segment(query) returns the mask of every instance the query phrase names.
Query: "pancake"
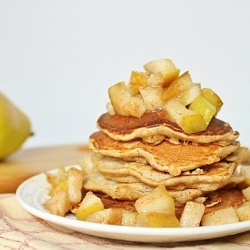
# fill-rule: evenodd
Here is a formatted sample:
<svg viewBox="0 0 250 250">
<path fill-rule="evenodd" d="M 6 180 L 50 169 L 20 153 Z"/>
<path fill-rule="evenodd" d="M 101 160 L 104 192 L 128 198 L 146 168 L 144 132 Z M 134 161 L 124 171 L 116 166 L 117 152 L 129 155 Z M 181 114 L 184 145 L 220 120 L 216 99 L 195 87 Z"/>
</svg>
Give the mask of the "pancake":
<svg viewBox="0 0 250 250">
<path fill-rule="evenodd" d="M 222 209 L 227 207 L 232 206 L 234 207 L 239 206 L 245 202 L 246 200 L 243 195 L 240 189 L 236 188 L 231 188 L 229 189 L 223 189 L 212 192 L 207 195 L 208 197 L 204 204 L 206 208 L 205 210 L 205 214 L 213 212 L 217 210 Z"/>
<path fill-rule="evenodd" d="M 121 200 L 125 200 L 134 201 L 144 196 L 152 191 L 155 187 L 145 184 L 141 182 L 133 183 L 123 183 L 110 180 L 106 179 L 105 176 L 98 172 L 88 175 L 83 184 L 83 188 L 90 191 L 95 192 L 101 192 L 106 194 L 114 199 Z M 186 203 L 188 200 L 192 200 L 202 195 L 201 191 L 197 189 L 185 189 L 183 190 L 168 190 L 169 193 L 177 203 L 182 204 Z"/>
<path fill-rule="evenodd" d="M 109 180 L 113 180 L 117 182 L 124 183 L 133 183 L 140 182 L 140 180 L 139 179 L 135 177 L 130 175 L 131 176 L 127 175 L 115 175 L 107 173 L 102 173 L 105 177 L 105 178 Z"/>
<path fill-rule="evenodd" d="M 225 159 L 227 161 L 234 161 L 238 164 L 245 164 L 249 165 L 249 149 L 246 147 L 239 147 L 237 150 L 228 155 Z"/>
<path fill-rule="evenodd" d="M 148 163 L 153 167 L 161 171 L 169 172 L 172 175 L 177 176 L 181 174 L 181 172 L 190 170 L 214 163 L 219 161 L 239 148 L 240 144 L 236 141 L 230 145 L 224 146 L 213 144 L 196 146 L 191 144 L 173 144 L 167 141 L 163 141 L 162 143 L 155 145 L 144 143 L 140 140 L 136 140 L 128 142 L 116 141 L 112 139 L 103 132 L 98 131 L 90 136 L 89 145 L 90 149 L 103 155 L 121 158 L 125 160 L 138 162 L 139 163 Z"/>
<path fill-rule="evenodd" d="M 107 179 L 114 180 L 118 182 L 141 182 L 151 186 L 156 186 L 163 184 L 169 190 L 183 190 L 187 188 L 192 189 L 198 189 L 203 192 L 212 191 L 222 187 L 227 184 L 235 169 L 235 162 L 223 162 L 215 163 L 211 165 L 207 166 L 202 169 L 197 169 L 194 171 L 190 171 L 184 172 L 179 176 L 175 177 L 165 172 L 159 171 L 153 168 L 149 165 L 136 163 L 137 162 L 130 162 L 115 158 L 106 156 L 96 155 L 98 159 L 94 160 L 94 163 L 97 168 Z"/>
<path fill-rule="evenodd" d="M 104 193 L 100 192 L 95 192 L 95 195 L 99 197 L 102 201 L 104 205 L 104 208 L 120 208 L 128 210 L 133 212 L 137 212 L 136 211 L 134 204 L 134 201 L 119 200 L 111 198 L 111 197 Z"/>
<path fill-rule="evenodd" d="M 222 145 L 228 145 L 238 138 L 239 134 L 238 132 L 233 130 L 229 124 L 214 117 L 211 121 L 206 130 L 204 131 L 192 134 L 187 134 L 175 123 L 170 120 L 166 112 L 162 110 L 155 110 L 157 111 L 146 112 L 139 118 L 130 116 L 112 115 L 106 113 L 100 116 L 97 122 L 97 127 L 114 140 L 124 141 L 128 141 L 140 138 L 147 142 L 156 144 L 161 142 L 166 138 L 170 139 L 172 143 L 187 142 L 191 142 L 195 144 L 205 144 L 210 143 Z"/>
</svg>

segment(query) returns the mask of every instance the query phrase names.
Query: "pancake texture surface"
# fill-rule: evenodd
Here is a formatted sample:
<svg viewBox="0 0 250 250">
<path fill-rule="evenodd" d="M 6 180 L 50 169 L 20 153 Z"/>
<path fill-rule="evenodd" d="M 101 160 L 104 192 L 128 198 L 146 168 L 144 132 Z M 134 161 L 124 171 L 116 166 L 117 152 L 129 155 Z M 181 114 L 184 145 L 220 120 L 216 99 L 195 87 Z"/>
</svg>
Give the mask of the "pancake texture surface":
<svg viewBox="0 0 250 250">
<path fill-rule="evenodd" d="M 202 144 L 203 143 L 214 143 L 222 145 L 228 145 L 238 138 L 239 134 L 238 132 L 233 130 L 229 124 L 216 118 L 213 118 L 205 131 L 200 132 L 193 134 L 185 134 L 178 125 L 170 120 L 166 112 L 162 110 L 157 110 L 155 111 L 145 113 L 139 118 L 130 116 L 112 115 L 106 113 L 100 116 L 97 122 L 97 127 L 102 131 L 115 140 L 128 141 L 138 138 L 141 138 L 147 142 L 152 143 L 159 143 L 167 137 L 174 143 L 185 142 L 190 142 Z"/>
<path fill-rule="evenodd" d="M 133 182 L 142 182 L 148 185 L 155 186 L 155 187 L 162 184 L 166 186 L 167 190 L 182 190 L 186 188 L 193 188 L 201 190 L 202 192 L 211 191 L 215 190 L 221 187 L 226 185 L 235 169 L 235 163 L 221 162 L 212 164 L 201 169 L 196 169 L 193 171 L 188 171 L 184 172 L 179 176 L 172 176 L 171 174 L 161 171 L 156 170 L 147 164 L 142 164 L 135 162 L 124 161 L 124 160 L 111 157 L 104 156 L 98 155 L 97 160 L 93 161 L 95 165 L 98 169 L 107 179 L 116 180 L 119 178 L 120 182 L 124 182 L 127 180 L 122 181 L 122 177 L 135 177 Z M 132 179 L 129 181 L 132 182 Z"/>
<path fill-rule="evenodd" d="M 124 183 L 118 182 L 111 180 L 109 180 L 103 175 L 99 172 L 96 172 L 87 176 L 89 177 L 85 180 L 83 185 L 84 189 L 93 191 L 94 192 L 102 192 L 108 195 L 114 199 L 123 200 L 134 201 L 144 196 L 152 191 L 155 187 L 145 184 L 141 182 L 129 183 Z M 183 204 L 189 200 L 192 200 L 200 196 L 203 192 L 198 189 L 185 189 L 183 190 L 168 190 L 169 194 L 174 198 L 177 203 Z"/>
<path fill-rule="evenodd" d="M 101 154 L 109 156 L 121 158 L 125 160 L 140 162 L 147 162 L 153 167 L 161 171 L 169 172 L 172 175 L 176 176 L 180 175 L 182 171 L 190 170 L 217 162 L 224 158 L 235 151 L 239 148 L 239 143 L 235 142 L 230 145 L 224 146 L 213 144 L 195 146 L 191 144 L 173 144 L 165 140 L 159 144 L 155 145 L 144 143 L 140 140 L 136 140 L 128 142 L 115 141 L 102 132 L 96 132 L 90 136 L 90 149 Z"/>
</svg>

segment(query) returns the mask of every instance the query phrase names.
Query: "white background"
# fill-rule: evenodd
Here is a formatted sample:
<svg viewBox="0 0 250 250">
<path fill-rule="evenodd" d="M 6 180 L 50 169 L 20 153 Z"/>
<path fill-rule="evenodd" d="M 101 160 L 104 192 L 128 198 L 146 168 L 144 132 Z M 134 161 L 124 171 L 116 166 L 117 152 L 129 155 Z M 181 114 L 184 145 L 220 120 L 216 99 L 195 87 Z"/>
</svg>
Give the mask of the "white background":
<svg viewBox="0 0 250 250">
<path fill-rule="evenodd" d="M 30 117 L 35 135 L 25 143 L 25 147 L 52 145 L 72 143 L 86 143 L 90 134 L 96 131 L 95 123 L 98 117 L 105 112 L 108 99 L 107 88 L 119 81 L 128 81 L 131 70 L 141 70 L 144 64 L 152 59 L 170 58 L 182 72 L 188 70 L 195 82 L 200 82 L 202 86 L 211 88 L 219 94 L 225 103 L 218 117 L 229 122 L 234 129 L 240 132 L 240 140 L 243 145 L 250 146 L 250 121 L 249 117 L 250 97 L 249 93 L 250 87 L 250 1 L 242 0 L 238 1 L 228 0 L 213 1 L 143 0 L 126 1 L 104 0 L 73 1 L 59 0 L 24 0 L 20 1 L 8 0 L 0 0 L 0 90 L 6 95 Z"/>
</svg>

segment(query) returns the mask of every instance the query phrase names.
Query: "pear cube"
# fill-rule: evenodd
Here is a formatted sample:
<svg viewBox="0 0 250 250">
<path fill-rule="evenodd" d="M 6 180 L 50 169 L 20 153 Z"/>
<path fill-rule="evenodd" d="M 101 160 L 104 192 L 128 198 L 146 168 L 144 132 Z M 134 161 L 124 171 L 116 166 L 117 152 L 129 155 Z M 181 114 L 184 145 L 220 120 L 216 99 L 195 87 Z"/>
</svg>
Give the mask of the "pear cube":
<svg viewBox="0 0 250 250">
<path fill-rule="evenodd" d="M 245 198 L 249 201 L 250 201 L 250 186 L 247 187 L 243 189 L 242 188 L 242 193 Z"/>
<path fill-rule="evenodd" d="M 200 132 L 206 130 L 207 126 L 207 123 L 202 115 L 197 113 L 193 113 L 195 114 L 185 115 L 182 117 L 181 126 L 184 132 L 188 134 L 190 134 Z"/>
<path fill-rule="evenodd" d="M 209 124 L 211 120 L 215 115 L 217 111 L 215 106 L 208 101 L 201 95 L 200 95 L 189 105 L 188 109 L 197 113 L 201 114 L 204 118 L 207 124 Z"/>
<path fill-rule="evenodd" d="M 128 87 L 129 86 L 126 86 L 124 82 L 118 82 L 118 83 L 112 86 L 108 89 L 109 98 L 110 98 L 111 105 L 109 103 L 109 110 L 114 110 L 110 112 L 117 114 L 125 116 L 132 116 L 139 117 L 146 111 L 146 107 L 141 97 L 136 96 L 132 96 L 132 95 Z M 110 106 L 112 105 L 112 109 Z"/>
<path fill-rule="evenodd" d="M 157 60 L 154 60 L 149 62 L 144 65 L 144 69 L 149 73 L 160 77 L 163 79 L 162 86 L 163 87 L 165 87 L 169 85 L 174 79 L 178 77 L 180 70 L 176 68 L 175 64 L 169 59 L 161 59 Z"/>
<path fill-rule="evenodd" d="M 190 74 L 187 72 L 185 72 L 185 73 L 181 75 L 173 81 L 171 83 L 168 87 L 164 88 L 162 96 L 163 101 L 167 102 L 168 101 L 173 98 L 178 97 L 179 97 L 184 90 L 192 86 L 193 84 Z"/>
<path fill-rule="evenodd" d="M 160 108 L 163 106 L 163 102 L 161 97 L 162 95 L 162 87 L 158 86 L 156 87 L 149 87 L 140 89 L 140 93 L 144 102 L 146 106 L 146 109 L 151 111 L 153 110 L 157 110 L 155 109 Z"/>
<path fill-rule="evenodd" d="M 128 116 L 141 117 L 146 110 L 146 105 L 143 100 L 143 99 L 137 96 L 132 96 L 127 104 L 123 106 L 123 109 L 126 115 Z"/>
<path fill-rule="evenodd" d="M 129 90 L 125 84 L 125 82 L 119 82 L 115 84 L 108 88 L 108 92 L 110 100 L 111 103 L 115 112 L 116 113 L 122 115 L 127 115 L 127 114 L 124 110 L 124 106 L 130 101 L 131 95 L 130 91 Z"/>
<path fill-rule="evenodd" d="M 138 213 L 149 213 L 153 212 L 160 213 L 164 213 L 170 215 L 175 215 L 175 205 L 174 200 L 169 194 L 164 185 L 160 185 L 157 187 L 152 191 L 148 194 L 136 200 L 135 205 L 135 207 Z"/>
<path fill-rule="evenodd" d="M 87 217 L 91 214 L 93 214 L 104 209 L 104 205 L 99 197 L 98 197 L 90 191 L 88 192 L 87 192 L 81 203 L 79 207 L 75 212 L 76 218 L 79 220 L 86 220 Z"/>
<path fill-rule="evenodd" d="M 134 226 L 135 224 L 136 218 L 138 214 L 137 212 L 133 212 L 128 210 L 123 209 L 122 214 L 122 218 L 121 225 L 126 226 Z"/>
<path fill-rule="evenodd" d="M 150 212 L 146 213 L 139 213 L 137 217 L 136 216 L 136 220 L 135 224 L 138 226 L 143 227 L 180 227 L 180 223 L 176 216 L 174 215 L 170 215 L 163 213 Z"/>
<path fill-rule="evenodd" d="M 105 208 L 107 209 L 100 210 L 90 214 L 87 216 L 86 221 L 91 222 L 104 224 L 117 225 L 121 225 L 122 221 L 123 213 L 123 209 L 119 208 Z"/>
<path fill-rule="evenodd" d="M 192 85 L 188 88 L 183 91 L 180 96 L 180 102 L 185 106 L 187 106 L 195 100 L 195 98 L 197 98 L 201 93 L 201 88 L 200 84 L 194 84 Z"/>
<path fill-rule="evenodd" d="M 132 71 L 131 74 L 129 84 L 129 88 L 132 95 L 135 95 L 139 93 L 140 88 L 143 88 L 147 86 L 147 81 L 149 76 L 148 75 L 146 72 Z"/>
<path fill-rule="evenodd" d="M 203 88 L 201 91 L 201 95 L 212 104 L 216 107 L 216 113 L 218 113 L 218 112 L 221 108 L 223 104 L 223 101 L 221 99 L 212 89 L 208 88 Z"/>
<path fill-rule="evenodd" d="M 205 210 L 205 206 L 201 203 L 194 202 L 192 201 L 188 201 L 185 205 L 184 209 L 181 216 L 180 221 L 181 227 L 197 227 L 199 226 L 203 215 Z"/>
<path fill-rule="evenodd" d="M 246 221 L 250 220 L 250 203 L 249 201 L 244 203 L 243 204 L 236 208 L 236 209 L 237 217 L 238 215 L 240 221 Z"/>
<path fill-rule="evenodd" d="M 196 112 L 192 111 L 188 109 L 182 104 L 178 98 L 173 98 L 167 102 L 164 108 L 165 110 L 168 114 L 170 119 L 176 123 L 185 133 L 190 134 L 198 132 L 203 131 L 207 128 L 207 124 L 203 116 L 200 114 Z"/>
<path fill-rule="evenodd" d="M 217 210 L 213 212 L 203 215 L 202 220 L 201 222 L 202 226 L 210 226 L 227 224 L 239 222 L 239 219 L 234 208 L 232 206 Z"/>
</svg>

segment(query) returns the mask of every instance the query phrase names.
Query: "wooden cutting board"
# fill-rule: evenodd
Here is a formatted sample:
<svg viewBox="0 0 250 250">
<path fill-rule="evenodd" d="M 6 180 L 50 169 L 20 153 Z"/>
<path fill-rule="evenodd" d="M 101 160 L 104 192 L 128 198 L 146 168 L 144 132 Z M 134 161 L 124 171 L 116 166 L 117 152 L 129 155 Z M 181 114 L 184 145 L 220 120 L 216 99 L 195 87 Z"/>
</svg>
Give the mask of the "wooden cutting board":
<svg viewBox="0 0 250 250">
<path fill-rule="evenodd" d="M 56 146 L 36 148 L 32 148 L 20 150 L 14 154 L 4 161 L 0 162 L 0 193 L 11 193 L 15 192 L 17 188 L 23 181 L 32 176 L 41 172 L 51 169 L 69 165 L 76 164 L 88 154 L 90 153 L 86 145 L 63 145 L 61 146 Z"/>
</svg>

